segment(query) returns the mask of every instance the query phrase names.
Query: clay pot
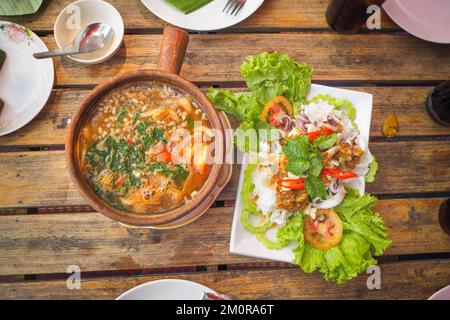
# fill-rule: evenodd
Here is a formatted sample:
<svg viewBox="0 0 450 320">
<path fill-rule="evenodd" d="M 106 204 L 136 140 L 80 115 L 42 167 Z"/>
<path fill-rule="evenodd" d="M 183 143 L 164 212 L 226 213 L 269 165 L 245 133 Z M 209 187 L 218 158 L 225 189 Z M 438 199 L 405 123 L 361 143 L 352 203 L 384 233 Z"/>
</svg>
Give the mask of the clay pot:
<svg viewBox="0 0 450 320">
<path fill-rule="evenodd" d="M 80 166 L 81 155 L 80 150 L 80 133 L 96 111 L 98 101 L 112 90 L 136 82 L 149 81 L 168 85 L 183 93 L 190 95 L 198 104 L 205 113 L 212 128 L 219 130 L 224 138 L 215 151 L 221 158 L 225 159 L 226 150 L 233 144 L 225 133 L 225 129 L 230 126 L 224 113 L 219 113 L 199 88 L 179 75 L 189 40 L 189 35 L 182 30 L 172 27 L 166 27 L 164 31 L 157 68 L 155 71 L 149 70 L 133 72 L 117 76 L 93 89 L 84 100 L 72 119 L 66 139 L 66 158 L 70 175 L 74 183 L 89 205 L 99 212 L 110 218 L 129 226 L 164 228 L 170 228 L 183 225 L 196 219 L 209 208 L 228 181 L 231 175 L 231 165 L 220 164 L 212 164 L 209 176 L 201 190 L 189 201 L 173 209 L 155 214 L 141 214 L 117 210 L 104 201 L 95 193 L 82 172 Z"/>
</svg>

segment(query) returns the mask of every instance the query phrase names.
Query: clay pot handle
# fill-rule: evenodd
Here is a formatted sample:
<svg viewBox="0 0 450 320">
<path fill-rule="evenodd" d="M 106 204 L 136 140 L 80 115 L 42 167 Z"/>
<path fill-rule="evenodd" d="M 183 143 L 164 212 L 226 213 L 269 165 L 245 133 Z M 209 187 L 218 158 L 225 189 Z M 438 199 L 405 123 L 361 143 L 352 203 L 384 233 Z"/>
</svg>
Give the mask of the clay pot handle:
<svg viewBox="0 0 450 320">
<path fill-rule="evenodd" d="M 189 41 L 189 34 L 186 32 L 178 28 L 168 26 L 164 30 L 160 50 L 157 68 L 159 71 L 163 71 L 175 74 L 180 74 L 181 69 Z"/>
</svg>

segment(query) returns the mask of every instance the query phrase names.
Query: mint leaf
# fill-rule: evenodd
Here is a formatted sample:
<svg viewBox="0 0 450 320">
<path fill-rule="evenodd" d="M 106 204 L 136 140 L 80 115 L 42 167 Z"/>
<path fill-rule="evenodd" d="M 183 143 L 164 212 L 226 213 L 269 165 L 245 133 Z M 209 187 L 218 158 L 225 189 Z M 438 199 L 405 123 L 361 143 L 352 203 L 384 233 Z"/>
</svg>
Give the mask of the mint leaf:
<svg viewBox="0 0 450 320">
<path fill-rule="evenodd" d="M 283 147 L 283 153 L 285 154 L 289 161 L 307 160 L 309 156 L 309 144 L 308 137 L 304 136 L 300 136 L 288 141 Z"/>
<path fill-rule="evenodd" d="M 319 176 L 323 168 L 323 158 L 319 151 L 311 158 L 310 163 L 310 168 L 309 173 L 314 176 Z"/>
<path fill-rule="evenodd" d="M 337 141 L 337 134 L 333 134 L 331 135 L 325 136 L 321 136 L 316 139 L 313 143 L 313 146 L 318 148 L 322 150 L 331 148 Z"/>
<path fill-rule="evenodd" d="M 293 161 L 288 163 L 285 169 L 286 169 L 286 171 L 290 172 L 297 176 L 299 176 L 301 175 L 310 168 L 310 164 L 308 161 L 304 160 L 301 160 L 297 161 Z"/>
<path fill-rule="evenodd" d="M 313 199 L 318 197 L 323 199 L 327 197 L 325 185 L 318 177 L 323 169 L 323 158 L 320 152 L 320 147 L 328 148 L 337 142 L 337 135 L 336 134 L 329 136 L 321 137 L 315 140 L 320 140 L 316 143 L 310 143 L 308 136 L 299 136 L 288 141 L 283 147 L 283 152 L 289 160 L 285 170 L 299 176 L 307 173 L 306 186 L 306 190 L 309 196 Z"/>
<path fill-rule="evenodd" d="M 312 199 L 318 198 L 325 199 L 327 195 L 325 186 L 322 180 L 321 180 L 317 177 L 312 175 L 308 175 L 306 179 L 306 185 L 305 183 L 306 190 L 308 194 L 311 198 Z"/>
</svg>

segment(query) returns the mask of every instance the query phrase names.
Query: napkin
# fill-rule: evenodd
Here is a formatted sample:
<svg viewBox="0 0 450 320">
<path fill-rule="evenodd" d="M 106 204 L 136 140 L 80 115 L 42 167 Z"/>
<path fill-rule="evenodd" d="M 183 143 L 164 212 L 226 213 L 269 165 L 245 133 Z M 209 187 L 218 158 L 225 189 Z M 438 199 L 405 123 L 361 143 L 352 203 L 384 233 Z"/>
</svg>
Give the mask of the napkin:
<svg viewBox="0 0 450 320">
<path fill-rule="evenodd" d="M 42 4 L 43 0 L 0 0 L 0 16 L 10 16 L 21 15 L 32 14 L 36 13 L 39 8 Z"/>
</svg>

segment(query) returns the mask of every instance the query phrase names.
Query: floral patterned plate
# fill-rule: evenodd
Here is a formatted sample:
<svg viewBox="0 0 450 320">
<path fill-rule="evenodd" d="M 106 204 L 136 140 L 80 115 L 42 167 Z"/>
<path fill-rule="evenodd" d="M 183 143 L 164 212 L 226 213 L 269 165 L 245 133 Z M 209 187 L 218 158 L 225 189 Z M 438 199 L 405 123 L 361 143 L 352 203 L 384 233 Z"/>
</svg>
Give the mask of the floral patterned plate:
<svg viewBox="0 0 450 320">
<path fill-rule="evenodd" d="M 0 49 L 6 52 L 6 59 L 0 71 L 0 99 L 4 101 L 4 107 L 0 114 L 0 136 L 10 133 L 22 127 L 28 123 L 39 113 L 46 103 L 51 93 L 54 79 L 54 71 L 52 59 L 38 60 L 32 56 L 33 53 L 48 50 L 46 46 L 38 36 L 28 29 L 19 25 L 4 21 L 0 21 Z"/>
</svg>

